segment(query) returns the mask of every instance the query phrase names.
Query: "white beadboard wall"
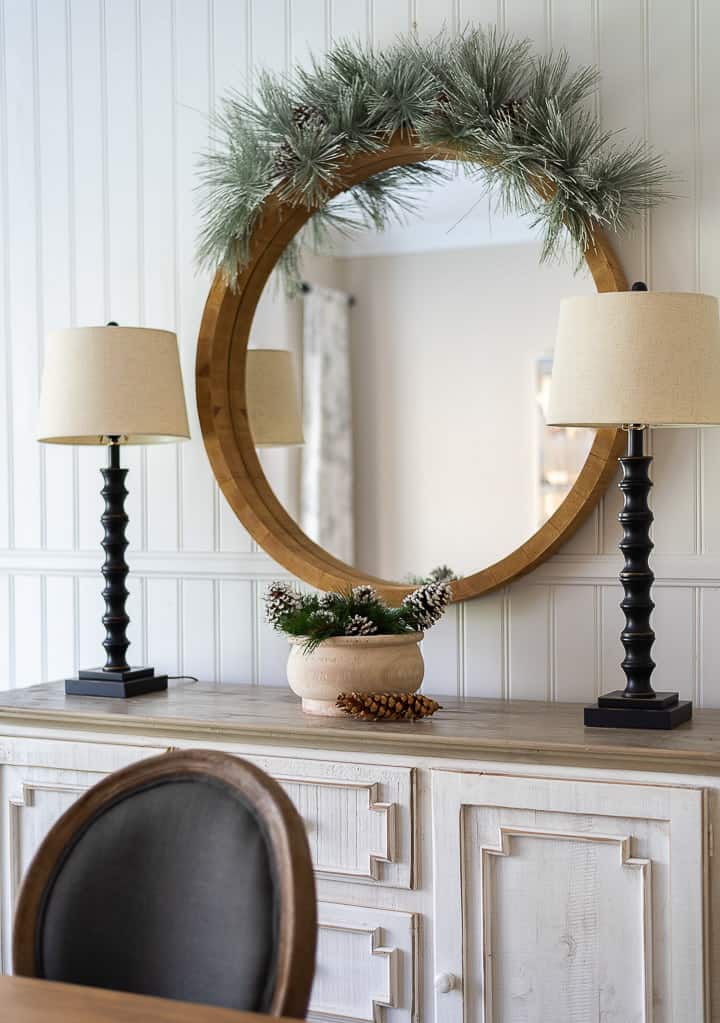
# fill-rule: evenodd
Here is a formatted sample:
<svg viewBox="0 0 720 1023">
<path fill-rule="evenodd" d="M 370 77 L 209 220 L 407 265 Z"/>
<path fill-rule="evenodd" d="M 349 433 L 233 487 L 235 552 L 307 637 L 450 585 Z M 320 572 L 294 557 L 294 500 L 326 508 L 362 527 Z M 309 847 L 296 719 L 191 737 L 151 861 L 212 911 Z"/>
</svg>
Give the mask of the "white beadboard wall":
<svg viewBox="0 0 720 1023">
<path fill-rule="evenodd" d="M 234 681 L 284 685 L 285 643 L 262 623 L 261 592 L 277 570 L 234 520 L 212 480 L 194 411 L 193 370 L 195 339 L 208 282 L 193 271 L 195 154 L 208 143 L 208 114 L 227 87 L 246 88 L 261 65 L 281 71 L 344 35 L 383 43 L 412 28 L 422 36 L 475 21 L 529 36 L 540 51 L 565 46 L 577 62 L 597 62 L 604 76 L 595 102 L 605 124 L 648 139 L 663 152 L 676 176 L 676 200 L 658 210 L 618 245 L 628 274 L 658 289 L 720 291 L 720 7 L 715 0 L 1 0 L 0 16 L 0 420 L 6 425 L 0 436 L 0 686 L 20 686 L 97 663 L 100 639 L 99 450 L 41 447 L 33 440 L 44 332 L 51 327 L 116 320 L 177 330 L 180 337 L 194 440 L 185 446 L 128 450 L 133 656 L 168 671 Z M 619 681 L 618 499 L 613 491 L 567 548 L 531 576 L 501 592 L 454 609 L 426 641 L 427 691 L 513 698 L 585 699 Z M 655 434 L 657 682 L 707 705 L 720 705 L 720 429 Z"/>
</svg>

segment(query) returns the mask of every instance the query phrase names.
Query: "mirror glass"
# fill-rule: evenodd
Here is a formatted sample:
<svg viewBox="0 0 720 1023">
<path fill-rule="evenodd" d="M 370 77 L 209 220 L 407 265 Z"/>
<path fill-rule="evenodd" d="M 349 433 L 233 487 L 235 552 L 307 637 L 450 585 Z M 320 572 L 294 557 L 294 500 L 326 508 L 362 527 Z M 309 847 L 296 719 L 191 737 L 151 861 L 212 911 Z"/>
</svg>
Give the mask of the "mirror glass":
<svg viewBox="0 0 720 1023">
<path fill-rule="evenodd" d="M 304 439 L 274 437 L 277 446 L 257 448 L 264 471 L 282 504 L 308 535 L 330 553 L 367 574 L 402 583 L 421 581 L 444 569 L 457 577 L 481 570 L 515 550 L 537 530 L 562 502 L 586 459 L 594 431 L 548 428 L 544 422 L 559 304 L 562 297 L 594 293 L 593 280 L 583 266 L 577 273 L 571 261 L 541 265 L 539 233 L 528 219 L 503 214 L 496 197 L 463 165 L 443 160 L 434 174 L 412 188 L 412 208 L 384 231 L 368 226 L 331 230 L 321 243 L 306 243 L 300 253 L 304 293 L 290 299 L 277 279 L 269 280 L 253 323 L 249 348 L 282 349 L 292 352 Z M 289 400 L 286 382 L 273 392 L 285 411 Z"/>
</svg>

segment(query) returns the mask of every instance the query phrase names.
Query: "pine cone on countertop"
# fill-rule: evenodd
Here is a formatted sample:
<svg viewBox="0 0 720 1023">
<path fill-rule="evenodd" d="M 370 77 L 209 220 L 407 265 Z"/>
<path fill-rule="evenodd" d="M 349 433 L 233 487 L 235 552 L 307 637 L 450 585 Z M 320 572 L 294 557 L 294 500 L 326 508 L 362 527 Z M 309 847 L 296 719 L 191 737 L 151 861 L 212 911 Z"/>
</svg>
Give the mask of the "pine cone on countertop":
<svg viewBox="0 0 720 1023">
<path fill-rule="evenodd" d="M 375 721 L 398 721 L 403 720 L 412 721 L 430 716 L 443 707 L 436 701 L 420 694 L 398 693 L 364 693 L 353 692 L 339 694 L 336 703 L 337 707 L 358 720 Z"/>
</svg>

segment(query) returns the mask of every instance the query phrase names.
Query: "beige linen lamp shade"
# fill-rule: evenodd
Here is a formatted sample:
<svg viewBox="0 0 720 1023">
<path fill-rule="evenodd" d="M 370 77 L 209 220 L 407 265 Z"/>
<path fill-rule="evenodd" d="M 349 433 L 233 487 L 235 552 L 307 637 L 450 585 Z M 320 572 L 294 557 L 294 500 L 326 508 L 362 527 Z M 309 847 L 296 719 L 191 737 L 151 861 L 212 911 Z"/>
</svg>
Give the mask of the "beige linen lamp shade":
<svg viewBox="0 0 720 1023">
<path fill-rule="evenodd" d="M 189 432 L 176 335 L 170 331 L 122 326 L 100 326 L 62 329 L 48 334 L 41 392 L 38 437 L 39 441 L 63 444 L 106 444 L 108 437 L 119 436 L 122 444 L 145 444 L 189 438 Z"/>
<path fill-rule="evenodd" d="M 255 445 L 259 447 L 270 447 L 296 445 L 304 443 L 301 411 L 293 363 L 292 353 L 288 350 L 270 349 L 252 349 L 247 351 L 246 374 L 246 388 L 249 425 Z"/>
<path fill-rule="evenodd" d="M 570 298 L 562 301 L 554 356 L 548 415 L 548 425 L 602 427 L 636 424 L 655 427 L 720 424 L 720 322 L 717 298 L 703 294 L 631 291 Z"/>
</svg>

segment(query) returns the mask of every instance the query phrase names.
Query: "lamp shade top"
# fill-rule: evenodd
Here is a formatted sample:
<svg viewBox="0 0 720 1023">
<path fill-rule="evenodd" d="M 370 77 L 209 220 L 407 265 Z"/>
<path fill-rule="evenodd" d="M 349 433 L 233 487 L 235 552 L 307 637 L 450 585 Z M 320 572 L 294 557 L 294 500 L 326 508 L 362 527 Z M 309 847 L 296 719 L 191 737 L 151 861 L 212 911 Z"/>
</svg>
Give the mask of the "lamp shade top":
<svg viewBox="0 0 720 1023">
<path fill-rule="evenodd" d="M 189 431 L 176 334 L 168 331 L 134 327 L 108 326 L 72 328 L 55 331 L 48 335 L 42 381 L 38 433 L 39 441 L 64 444 L 103 444 L 109 437 L 119 436 L 122 443 L 145 444 L 189 438 Z"/>
<path fill-rule="evenodd" d="M 696 293 L 631 291 L 563 299 L 554 356 L 548 415 L 549 425 L 601 427 L 629 425 L 662 426 L 720 425 L 720 321 L 717 298 Z"/>
<path fill-rule="evenodd" d="M 254 443 L 258 447 L 271 447 L 295 445 L 304 443 L 302 418 L 292 354 L 289 350 L 269 349 L 251 349 L 247 351 L 246 374 L 246 391 L 249 424 Z"/>
</svg>

